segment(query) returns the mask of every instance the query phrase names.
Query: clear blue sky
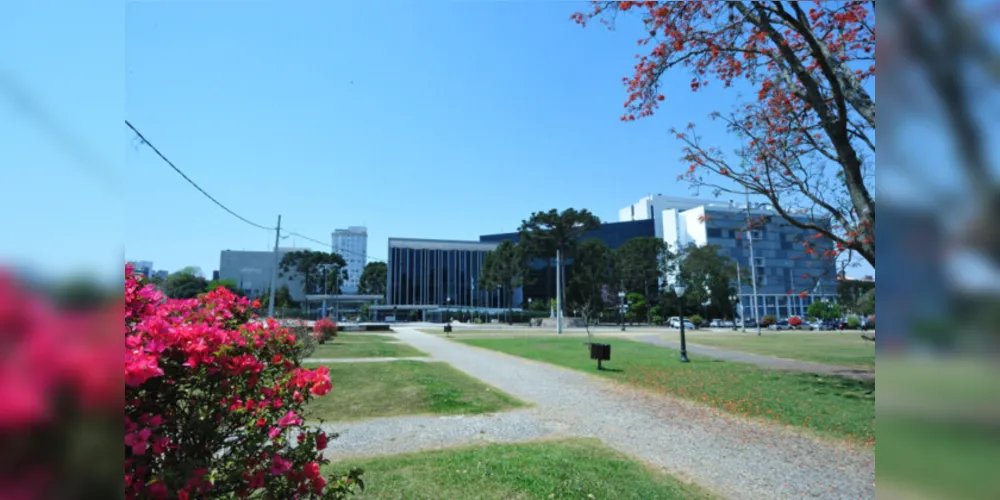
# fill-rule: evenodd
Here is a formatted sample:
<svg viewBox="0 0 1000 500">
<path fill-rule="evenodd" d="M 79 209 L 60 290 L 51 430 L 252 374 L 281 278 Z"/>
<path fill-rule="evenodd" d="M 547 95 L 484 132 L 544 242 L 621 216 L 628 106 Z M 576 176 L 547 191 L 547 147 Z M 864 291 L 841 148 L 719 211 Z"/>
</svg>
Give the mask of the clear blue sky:
<svg viewBox="0 0 1000 500">
<path fill-rule="evenodd" d="M 150 151 L 138 144 L 120 121 L 124 115 L 185 172 L 219 200 L 250 220 L 271 226 L 281 213 L 283 226 L 327 243 L 332 229 L 361 224 L 369 227 L 369 256 L 384 258 L 388 236 L 476 240 L 480 234 L 513 231 L 532 211 L 572 207 L 587 208 L 606 221 L 616 220 L 618 209 L 647 194 L 692 195 L 687 183 L 676 181 L 683 169 L 679 144 L 667 130 L 694 122 L 707 125 L 712 110 L 726 110 L 737 98 L 717 85 L 691 94 L 686 72 L 666 75 L 667 105 L 656 117 L 629 124 L 619 122 L 625 95 L 620 79 L 631 72 L 639 25 L 634 18 L 612 33 L 597 25 L 582 29 L 567 18 L 584 3 L 548 2 L 385 3 L 382 9 L 363 3 L 305 2 L 132 2 L 127 5 L 124 25 L 107 11 L 68 4 L 50 15 L 50 4 L 18 7 L 62 22 L 48 45 L 40 36 L 14 70 L 36 92 L 72 87 L 66 100 L 43 99 L 64 114 L 83 117 L 99 105 L 108 122 L 73 121 L 71 129 L 101 155 L 116 181 L 100 182 L 93 170 L 84 171 L 78 158 L 61 160 L 62 173 L 22 173 L 58 200 L 86 189 L 79 202 L 51 209 L 45 216 L 64 221 L 68 233 L 41 238 L 36 248 L 0 243 L 2 254 L 33 262 L 104 262 L 116 242 L 115 265 L 121 265 L 120 228 L 126 228 L 125 256 L 171 271 L 194 264 L 208 273 L 218 268 L 220 249 L 267 249 L 275 234 L 250 227 L 210 203 Z M 114 48 L 106 58 L 107 78 L 80 78 L 80 52 L 101 48 Z M 44 148 L 22 133 L 9 144 L 39 165 L 61 161 L 39 159 L 34 151 Z M 30 234 L 34 214 L 23 213 L 14 226 Z M 707 132 L 707 142 L 729 148 L 732 138 Z M 26 203 L 30 193 L 20 192 L 0 204 Z M 94 22 L 111 32 L 100 39 Z M 30 26 L 22 26 L 19 37 L 30 36 Z M 49 65 L 31 64 L 44 54 Z M 127 191 L 125 203 L 113 193 Z M 298 239 L 297 246 L 320 247 Z"/>
</svg>

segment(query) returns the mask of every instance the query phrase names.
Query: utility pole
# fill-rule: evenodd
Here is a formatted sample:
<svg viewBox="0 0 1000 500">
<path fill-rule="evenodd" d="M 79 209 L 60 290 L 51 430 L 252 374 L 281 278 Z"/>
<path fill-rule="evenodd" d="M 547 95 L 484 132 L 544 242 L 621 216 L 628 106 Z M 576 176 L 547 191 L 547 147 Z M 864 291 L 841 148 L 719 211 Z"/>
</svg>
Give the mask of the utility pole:
<svg viewBox="0 0 1000 500">
<path fill-rule="evenodd" d="M 274 315 L 275 297 L 277 274 L 279 263 L 279 253 L 278 248 L 280 239 L 281 215 L 279 215 L 276 230 L 273 264 L 269 297 L 268 312 L 268 317 L 273 319 Z"/>
<path fill-rule="evenodd" d="M 562 295 L 562 272 L 561 251 L 557 248 L 556 259 L 556 277 L 557 281 L 556 288 L 556 314 L 557 334 L 563 334 Z"/>
<path fill-rule="evenodd" d="M 748 223 L 747 232 L 749 247 L 752 281 L 753 299 L 752 303 L 757 331 L 757 335 L 761 336 L 761 328 L 758 307 L 756 265 L 753 248 L 752 221 L 748 187 L 745 191 L 746 197 L 747 223 Z"/>
</svg>

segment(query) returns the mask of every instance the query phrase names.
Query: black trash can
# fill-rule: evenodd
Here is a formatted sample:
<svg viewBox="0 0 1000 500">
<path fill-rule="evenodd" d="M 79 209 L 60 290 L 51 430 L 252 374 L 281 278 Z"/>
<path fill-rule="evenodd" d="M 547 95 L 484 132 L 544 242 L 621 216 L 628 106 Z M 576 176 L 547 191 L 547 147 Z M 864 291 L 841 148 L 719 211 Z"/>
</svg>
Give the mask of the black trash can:
<svg viewBox="0 0 1000 500">
<path fill-rule="evenodd" d="M 611 360 L 611 347 L 609 344 L 599 343 L 590 343 L 590 359 L 598 361 L 598 369 L 603 369 L 602 362 Z"/>
<path fill-rule="evenodd" d="M 444 324 L 444 332 L 447 333 L 451 333 L 452 331 L 452 327 L 450 324 L 446 324 L 445 326 Z"/>
</svg>

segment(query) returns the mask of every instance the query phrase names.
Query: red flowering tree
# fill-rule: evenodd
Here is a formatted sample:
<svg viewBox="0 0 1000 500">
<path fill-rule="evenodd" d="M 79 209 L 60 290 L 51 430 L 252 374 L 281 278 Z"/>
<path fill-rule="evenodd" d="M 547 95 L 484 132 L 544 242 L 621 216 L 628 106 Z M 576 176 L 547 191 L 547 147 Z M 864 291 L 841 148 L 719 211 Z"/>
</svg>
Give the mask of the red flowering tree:
<svg viewBox="0 0 1000 500">
<path fill-rule="evenodd" d="M 303 426 L 302 409 L 312 397 L 326 394 L 332 388 L 326 367 L 311 370 L 300 367 L 302 345 L 274 320 L 256 321 L 251 312 L 254 304 L 221 288 L 193 299 L 166 300 L 127 265 L 125 272 L 125 498 L 344 498 L 359 484 L 360 469 L 343 476 L 324 476 L 319 468 L 328 462 L 321 454 L 329 438 L 324 432 Z"/>
<path fill-rule="evenodd" d="M 634 73 L 623 79 L 628 91 L 623 122 L 652 115 L 667 99 L 659 80 L 666 71 L 687 71 L 691 74 L 690 91 L 696 91 L 716 80 L 727 88 L 741 81 L 756 90 L 751 100 L 726 113 L 712 114 L 744 142 L 734 161 L 719 148 L 705 143 L 692 124 L 675 135 L 684 145 L 684 158 L 690 165 L 685 177 L 698 187 L 741 194 L 746 190 L 765 197 L 787 223 L 834 242 L 836 250 L 826 252 L 832 261 L 838 252 L 851 251 L 875 266 L 875 200 L 873 196 L 875 104 L 868 87 L 875 75 L 875 19 L 869 2 L 745 2 L 732 1 L 626 2 L 595 2 L 592 12 L 573 14 L 572 19 L 583 25 L 596 18 L 613 28 L 610 20 L 634 13 L 642 18 L 646 35 L 638 41 L 645 53 L 638 55 Z M 813 248 L 808 239 L 802 242 L 808 253 Z"/>
</svg>

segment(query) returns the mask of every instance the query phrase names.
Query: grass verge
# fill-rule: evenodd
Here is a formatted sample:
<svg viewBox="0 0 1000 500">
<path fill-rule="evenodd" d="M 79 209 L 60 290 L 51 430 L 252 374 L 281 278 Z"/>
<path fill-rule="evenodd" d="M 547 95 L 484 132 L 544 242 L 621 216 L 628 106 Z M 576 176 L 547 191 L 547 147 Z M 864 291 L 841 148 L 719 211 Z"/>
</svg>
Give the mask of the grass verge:
<svg viewBox="0 0 1000 500">
<path fill-rule="evenodd" d="M 428 355 L 407 344 L 378 341 L 367 342 L 350 339 L 343 339 L 339 337 L 333 341 L 317 345 L 310 358 L 348 358 L 393 357 L 418 357 Z"/>
<path fill-rule="evenodd" d="M 742 334 L 695 333 L 688 337 L 688 342 L 723 349 L 818 363 L 871 370 L 875 369 L 875 348 L 874 343 L 862 339 L 857 332 L 837 333 L 765 333 L 759 337 L 750 332 Z M 672 335 L 670 340 L 676 340 L 677 335 Z"/>
<path fill-rule="evenodd" d="M 544 499 L 707 499 L 716 497 L 698 486 L 683 482 L 665 474 L 653 472 L 642 465 L 604 446 L 594 439 L 572 439 L 518 444 L 496 444 L 334 463 L 328 466 L 334 470 L 345 470 L 350 467 L 362 467 L 367 488 L 359 499 L 409 499 L 472 498 L 486 500 L 539 498 Z"/>
<path fill-rule="evenodd" d="M 370 363 L 340 363 L 328 365 L 333 388 L 327 395 L 314 399 L 307 408 L 306 418 L 330 421 L 343 421 L 382 417 L 423 414 L 475 414 L 490 413 L 525 406 L 521 401 L 460 372 L 446 363 L 414 361 L 393 361 Z"/>
<path fill-rule="evenodd" d="M 721 361 L 699 356 L 690 356 L 691 363 L 678 362 L 678 351 L 622 339 L 600 339 L 612 346 L 612 360 L 604 365 L 606 370 L 598 372 L 595 361 L 590 360 L 583 338 L 559 339 L 544 338 L 540 339 L 462 339 L 461 342 L 595 374 L 632 385 L 710 405 L 737 415 L 762 418 L 810 430 L 821 435 L 875 446 L 875 404 L 874 381 L 859 381 L 836 377 L 769 370 L 748 364 Z"/>
</svg>

